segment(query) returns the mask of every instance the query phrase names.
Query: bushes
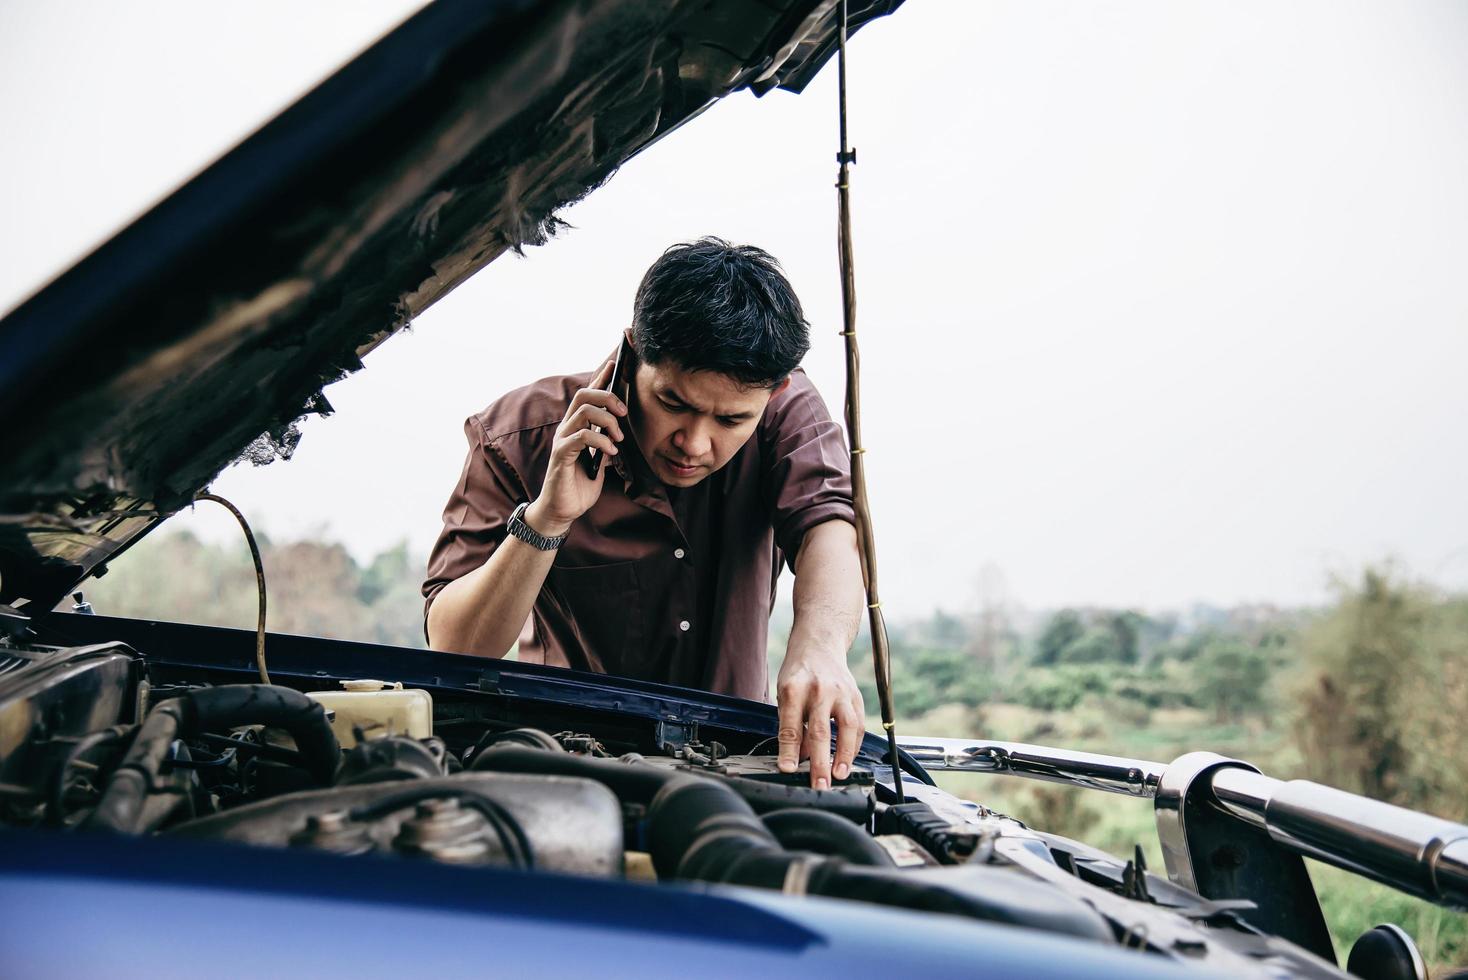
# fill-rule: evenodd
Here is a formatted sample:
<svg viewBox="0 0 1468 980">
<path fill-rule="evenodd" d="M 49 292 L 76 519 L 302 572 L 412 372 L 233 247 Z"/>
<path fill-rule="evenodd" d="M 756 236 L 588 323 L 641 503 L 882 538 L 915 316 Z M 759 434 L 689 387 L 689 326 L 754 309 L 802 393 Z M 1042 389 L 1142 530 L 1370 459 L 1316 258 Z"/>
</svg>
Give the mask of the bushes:
<svg viewBox="0 0 1468 980">
<path fill-rule="evenodd" d="M 1268 705 L 1268 685 L 1271 669 L 1265 652 L 1239 639 L 1213 638 L 1204 645 L 1193 665 L 1196 675 L 1194 684 L 1195 700 L 1198 706 L 1212 709 L 1217 722 L 1239 722 L 1246 715 L 1261 713 Z"/>
<path fill-rule="evenodd" d="M 1399 580 L 1389 570 L 1367 569 L 1358 586 L 1341 588 L 1339 604 L 1304 630 L 1300 641 L 1306 662 L 1299 680 L 1295 732 L 1302 746 L 1306 771 L 1312 778 L 1351 791 L 1461 820 L 1468 809 L 1468 678 L 1468 602 L 1437 597 L 1430 590 Z"/>
<path fill-rule="evenodd" d="M 892 647 L 893 696 L 899 715 L 920 715 L 947 704 L 957 704 L 971 708 L 979 707 L 991 699 L 992 676 L 981 668 L 972 656 L 957 650 L 924 648 L 913 649 L 895 642 Z M 875 714 L 878 703 L 871 667 L 869 648 L 859 639 L 848 660 L 869 712 Z"/>
<path fill-rule="evenodd" d="M 1009 695 L 1011 700 L 1030 708 L 1046 711 L 1067 711 L 1076 707 L 1087 694 L 1104 695 L 1110 693 L 1114 672 L 1105 668 L 1086 666 L 1065 666 L 1054 668 L 1037 668 L 1025 671 Z"/>
</svg>

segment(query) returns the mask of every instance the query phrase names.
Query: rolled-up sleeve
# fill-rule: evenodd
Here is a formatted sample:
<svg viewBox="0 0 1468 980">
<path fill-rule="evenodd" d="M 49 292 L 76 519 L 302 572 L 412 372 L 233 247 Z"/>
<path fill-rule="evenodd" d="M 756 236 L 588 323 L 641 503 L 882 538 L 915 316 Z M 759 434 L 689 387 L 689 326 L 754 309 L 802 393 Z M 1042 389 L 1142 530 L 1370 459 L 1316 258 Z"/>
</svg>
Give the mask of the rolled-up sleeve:
<svg viewBox="0 0 1468 980">
<path fill-rule="evenodd" d="M 793 372 L 790 385 L 771 400 L 761 425 L 767 460 L 763 491 L 770 515 L 776 542 L 792 569 L 801 543 L 807 530 L 828 520 L 839 519 L 855 524 L 849 457 L 842 429 L 832 420 L 822 398 L 803 371 Z"/>
<path fill-rule="evenodd" d="M 520 501 L 526 499 L 523 481 L 496 446 L 488 440 L 479 415 L 465 421 L 465 432 L 469 447 L 461 476 L 454 488 L 443 511 L 443 528 L 430 554 L 422 590 L 424 596 L 425 636 L 428 609 L 443 586 L 476 569 L 486 561 L 506 536 L 509 516 Z"/>
</svg>

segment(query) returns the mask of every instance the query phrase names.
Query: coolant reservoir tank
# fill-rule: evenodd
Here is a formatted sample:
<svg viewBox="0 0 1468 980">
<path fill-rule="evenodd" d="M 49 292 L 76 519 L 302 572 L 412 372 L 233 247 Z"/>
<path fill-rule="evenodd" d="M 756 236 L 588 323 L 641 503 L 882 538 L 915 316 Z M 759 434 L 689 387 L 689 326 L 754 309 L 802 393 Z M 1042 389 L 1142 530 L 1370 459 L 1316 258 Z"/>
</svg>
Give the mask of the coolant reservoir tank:
<svg viewBox="0 0 1468 980">
<path fill-rule="evenodd" d="M 428 691 L 420 689 L 405 689 L 401 682 L 391 683 L 366 679 L 341 681 L 344 691 L 309 692 L 308 696 L 335 714 L 330 724 L 343 748 L 349 748 L 358 743 L 353 729 L 360 728 L 367 739 L 390 734 L 424 738 L 432 735 L 432 698 Z"/>
</svg>

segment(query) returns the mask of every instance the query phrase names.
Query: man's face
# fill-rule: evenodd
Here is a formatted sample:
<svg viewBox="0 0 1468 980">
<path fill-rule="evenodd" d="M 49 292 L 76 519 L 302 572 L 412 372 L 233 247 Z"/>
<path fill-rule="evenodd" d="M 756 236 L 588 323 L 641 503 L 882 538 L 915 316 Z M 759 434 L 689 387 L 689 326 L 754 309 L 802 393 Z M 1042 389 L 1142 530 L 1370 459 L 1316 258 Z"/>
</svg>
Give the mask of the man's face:
<svg viewBox="0 0 1468 980">
<path fill-rule="evenodd" d="M 683 488 L 695 485 L 725 465 L 753 435 L 771 396 L 789 383 L 788 379 L 774 389 L 744 386 L 729 376 L 710 371 L 689 371 L 669 362 L 652 365 L 639 362 L 632 378 L 633 396 L 632 428 L 639 447 L 656 477 L 667 486 Z"/>
</svg>

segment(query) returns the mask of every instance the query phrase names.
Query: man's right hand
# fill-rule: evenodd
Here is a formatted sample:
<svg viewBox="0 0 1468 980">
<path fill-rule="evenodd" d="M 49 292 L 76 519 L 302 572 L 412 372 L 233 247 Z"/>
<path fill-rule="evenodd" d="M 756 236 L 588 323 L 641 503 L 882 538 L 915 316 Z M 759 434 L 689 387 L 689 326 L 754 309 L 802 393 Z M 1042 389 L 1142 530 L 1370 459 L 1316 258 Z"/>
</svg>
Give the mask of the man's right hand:
<svg viewBox="0 0 1468 980">
<path fill-rule="evenodd" d="M 610 391 L 602 390 L 609 384 L 614 365 L 609 360 L 594 377 L 589 387 L 578 390 L 571 401 L 566 414 L 554 437 L 546 476 L 539 495 L 526 509 L 524 519 L 535 531 L 548 536 L 560 536 L 599 499 L 605 480 L 606 464 L 600 467 L 594 479 L 587 475 L 578 459 L 584 450 L 593 447 L 609 456 L 618 455 L 618 444 L 624 437 L 620 422 L 627 417 L 627 405 Z M 601 432 L 593 431 L 592 426 L 601 427 Z"/>
</svg>

